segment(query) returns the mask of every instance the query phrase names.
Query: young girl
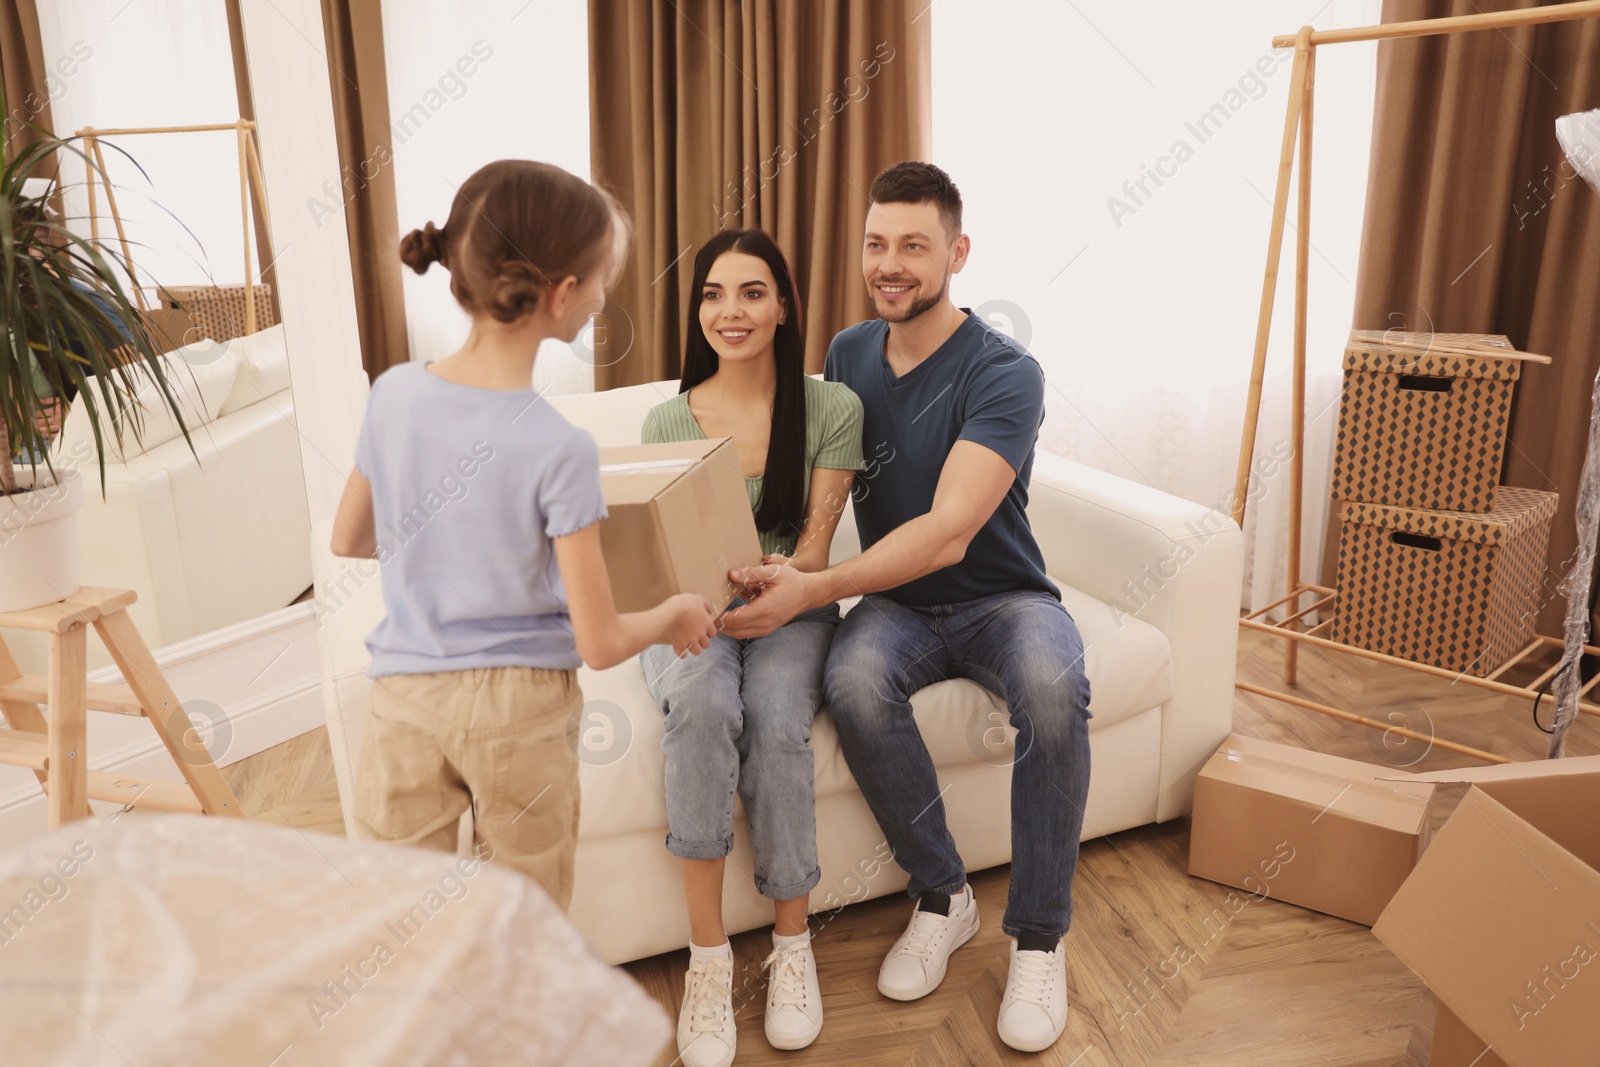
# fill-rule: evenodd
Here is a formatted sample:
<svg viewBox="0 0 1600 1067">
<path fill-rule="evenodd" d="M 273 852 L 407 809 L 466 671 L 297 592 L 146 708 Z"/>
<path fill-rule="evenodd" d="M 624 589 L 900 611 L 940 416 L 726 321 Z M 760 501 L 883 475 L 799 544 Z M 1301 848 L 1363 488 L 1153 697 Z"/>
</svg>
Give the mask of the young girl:
<svg viewBox="0 0 1600 1067">
<path fill-rule="evenodd" d="M 647 680 L 665 715 L 665 788 L 669 814 L 668 850 L 681 859 L 691 930 L 691 954 L 677 1043 L 686 1067 L 727 1067 L 735 1053 L 731 950 L 720 913 L 724 867 L 732 842 L 735 782 L 744 802 L 751 837 L 756 888 L 775 902 L 774 950 L 765 963 L 770 973 L 764 1031 L 775 1049 L 802 1049 L 821 1032 L 822 1009 L 807 925 L 809 891 L 820 881 L 816 847 L 811 723 L 821 701 L 823 667 L 840 615 L 836 604 L 801 615 L 765 638 L 742 640 L 719 634 L 699 659 L 685 660 L 663 645 L 642 654 Z M 818 571 L 827 567 L 830 543 L 857 469 L 861 469 L 862 403 L 848 388 L 804 375 L 801 310 L 789 269 L 776 243 L 759 229 L 720 232 L 697 254 L 691 291 L 684 367 L 679 396 L 651 410 L 643 427 L 644 442 L 733 437 L 767 562 Z"/>
<path fill-rule="evenodd" d="M 419 274 L 438 261 L 448 269 L 452 294 L 471 317 L 471 329 L 458 351 L 442 360 L 393 366 L 374 382 L 331 540 L 334 554 L 379 560 L 386 615 L 370 636 L 371 714 L 356 776 L 356 817 L 366 837 L 455 851 L 459 818 L 471 805 L 480 851 L 534 877 L 564 910 L 570 901 L 579 812 L 578 763 L 568 737 L 582 704 L 575 667 L 609 668 L 657 641 L 698 655 L 715 635 L 711 603 L 699 595 L 678 595 L 645 612 L 616 614 L 596 523 L 605 516 L 595 441 L 565 420 L 531 388 L 536 351 L 546 338 L 570 343 L 602 299 L 627 247 L 628 222 L 611 197 L 554 165 L 504 159 L 481 168 L 459 187 L 443 230 L 430 223 L 403 238 L 400 257 Z"/>
</svg>

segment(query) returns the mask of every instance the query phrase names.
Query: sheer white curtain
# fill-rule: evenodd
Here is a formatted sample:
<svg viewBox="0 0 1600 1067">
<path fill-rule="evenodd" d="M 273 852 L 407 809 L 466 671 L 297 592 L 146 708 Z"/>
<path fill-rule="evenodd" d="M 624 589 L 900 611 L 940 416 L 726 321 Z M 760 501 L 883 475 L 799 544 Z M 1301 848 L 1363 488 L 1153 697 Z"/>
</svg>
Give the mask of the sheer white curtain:
<svg viewBox="0 0 1600 1067">
<path fill-rule="evenodd" d="M 1308 22 L 1321 28 L 1380 22 L 1380 0 L 1244 0 L 1226 5 L 1165 2 L 1133 6 L 1102 0 L 1029 5 L 1026 17 L 982 0 L 939 0 L 932 6 L 934 158 L 962 189 L 973 253 L 952 294 L 1028 343 L 1050 382 L 1040 447 L 1228 512 L 1238 455 L 1292 54 L 1270 49 L 1271 38 Z M 1314 581 L 1321 554 L 1343 343 L 1351 322 L 1371 127 L 1376 45 L 1343 43 L 1318 53 L 1314 138 L 1303 576 Z M 1282 594 L 1285 584 L 1294 229 L 1290 208 L 1256 456 L 1263 477 L 1249 502 L 1244 604 L 1259 606 Z"/>
<path fill-rule="evenodd" d="M 524 0 L 454 5 L 418 0 L 384 0 L 382 7 L 399 227 L 402 235 L 430 220 L 443 227 L 456 187 L 478 167 L 503 157 L 529 158 L 553 163 L 587 180 L 590 174 L 586 0 Z M 404 283 L 411 359 L 434 360 L 450 354 L 466 335 L 468 321 L 450 296 L 446 272 L 436 267 L 423 277 L 406 270 Z M 534 385 L 558 394 L 593 390 L 593 364 L 585 359 L 585 336 L 571 347 L 548 341 L 541 350 L 534 373 Z"/>
<path fill-rule="evenodd" d="M 46 62 L 53 67 L 59 56 L 78 59 L 51 108 L 56 135 L 67 138 L 82 127 L 114 128 L 231 123 L 239 116 L 225 5 L 221 0 L 140 0 L 136 3 L 92 4 L 61 0 L 39 0 L 40 31 Z M 102 149 L 142 284 L 241 284 L 244 270 L 237 143 L 233 131 L 132 136 L 106 139 Z M 88 236 L 82 160 L 64 161 L 62 177 L 70 226 Z M 116 240 L 104 195 L 97 189 L 101 240 Z"/>
</svg>

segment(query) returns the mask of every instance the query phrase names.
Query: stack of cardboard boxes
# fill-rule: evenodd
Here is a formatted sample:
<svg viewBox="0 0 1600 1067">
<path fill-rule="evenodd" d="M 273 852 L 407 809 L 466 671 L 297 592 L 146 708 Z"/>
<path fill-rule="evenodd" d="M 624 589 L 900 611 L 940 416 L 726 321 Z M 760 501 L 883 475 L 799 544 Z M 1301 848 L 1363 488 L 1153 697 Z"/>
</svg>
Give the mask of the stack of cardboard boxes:
<svg viewBox="0 0 1600 1067">
<path fill-rule="evenodd" d="M 1337 578 L 1337 613 L 1329 635 L 1338 642 L 1478 676 L 1489 675 L 1527 646 L 1533 637 L 1550 526 L 1557 504 L 1557 494 L 1499 485 L 1513 390 L 1524 358 L 1504 336 L 1354 331 L 1347 346 L 1332 490 L 1342 522 Z"/>
</svg>

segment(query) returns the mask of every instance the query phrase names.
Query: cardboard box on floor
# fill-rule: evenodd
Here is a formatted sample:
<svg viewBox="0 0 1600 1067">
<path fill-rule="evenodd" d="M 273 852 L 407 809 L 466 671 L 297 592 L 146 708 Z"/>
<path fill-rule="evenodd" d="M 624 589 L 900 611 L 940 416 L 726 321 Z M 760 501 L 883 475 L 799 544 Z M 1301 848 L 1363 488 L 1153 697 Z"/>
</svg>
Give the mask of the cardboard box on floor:
<svg viewBox="0 0 1600 1067">
<path fill-rule="evenodd" d="M 1428 1067 L 1507 1067 L 1506 1062 L 1498 1056 L 1452 1012 L 1441 1001 L 1437 1009 Z"/>
<path fill-rule="evenodd" d="M 1248 891 L 1259 899 L 1269 897 L 1371 926 L 1409 874 L 1425 844 L 1432 787 L 1388 780 L 1398 773 L 1393 769 L 1237 735 L 1232 735 L 1202 769 L 1197 780 L 1191 830 L 1189 873 Z"/>
<path fill-rule="evenodd" d="M 600 525 L 602 546 L 618 612 L 643 611 L 680 592 L 705 594 L 719 612 L 737 596 L 726 576 L 730 568 L 759 564 L 762 555 L 744 478 L 732 438 L 601 448 L 601 482 L 609 516 Z"/>
<path fill-rule="evenodd" d="M 1485 1067 L 1495 1055 L 1509 1067 L 1591 1067 L 1600 1061 L 1600 756 L 1411 775 L 1406 782 L 1467 783 L 1471 786 L 1374 927 L 1374 933 L 1430 987 L 1446 1010 L 1490 1049 L 1473 1067 Z M 1443 1038 L 1465 1051 L 1458 1028 L 1447 1018 Z"/>
</svg>

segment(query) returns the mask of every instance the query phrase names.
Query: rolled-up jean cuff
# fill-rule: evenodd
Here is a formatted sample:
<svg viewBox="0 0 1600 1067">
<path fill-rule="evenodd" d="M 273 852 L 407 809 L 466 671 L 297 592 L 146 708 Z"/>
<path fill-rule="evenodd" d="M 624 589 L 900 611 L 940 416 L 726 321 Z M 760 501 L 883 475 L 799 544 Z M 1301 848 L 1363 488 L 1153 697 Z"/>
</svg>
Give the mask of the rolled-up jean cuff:
<svg viewBox="0 0 1600 1067">
<path fill-rule="evenodd" d="M 789 900 L 808 894 L 820 881 L 820 865 L 800 882 L 787 886 L 775 886 L 758 877 L 756 881 L 756 887 L 761 895 L 773 900 Z"/>
<path fill-rule="evenodd" d="M 961 881 L 951 886 L 941 887 L 933 887 L 923 890 L 923 892 L 937 892 L 952 897 L 960 892 L 969 883 L 964 876 Z M 908 890 L 908 895 L 915 899 L 919 899 L 921 894 L 915 894 Z"/>
<path fill-rule="evenodd" d="M 699 860 L 713 860 L 726 857 L 732 849 L 733 839 L 731 834 L 720 841 L 709 840 L 685 841 L 675 838 L 670 832 L 665 839 L 665 845 L 669 852 L 682 859 Z"/>
</svg>

